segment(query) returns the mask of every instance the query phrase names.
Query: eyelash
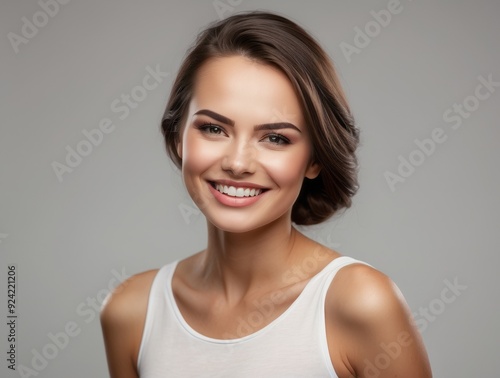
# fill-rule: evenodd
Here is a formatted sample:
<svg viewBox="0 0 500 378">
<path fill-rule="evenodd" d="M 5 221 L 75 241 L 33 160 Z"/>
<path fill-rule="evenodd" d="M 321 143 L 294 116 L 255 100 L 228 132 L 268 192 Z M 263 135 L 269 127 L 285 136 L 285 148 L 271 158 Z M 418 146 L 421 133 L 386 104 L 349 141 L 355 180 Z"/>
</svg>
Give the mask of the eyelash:
<svg viewBox="0 0 500 378">
<path fill-rule="evenodd" d="M 195 127 L 204 133 L 211 134 L 219 135 L 221 133 L 213 133 L 209 131 L 211 130 L 217 129 L 221 132 L 225 131 L 221 128 L 221 127 L 211 123 L 204 123 Z M 275 145 L 285 145 L 290 144 L 290 140 L 283 135 L 278 133 L 270 133 L 266 135 L 265 134 L 265 138 L 275 137 L 279 138 L 279 141 L 283 143 L 269 142 Z"/>
</svg>

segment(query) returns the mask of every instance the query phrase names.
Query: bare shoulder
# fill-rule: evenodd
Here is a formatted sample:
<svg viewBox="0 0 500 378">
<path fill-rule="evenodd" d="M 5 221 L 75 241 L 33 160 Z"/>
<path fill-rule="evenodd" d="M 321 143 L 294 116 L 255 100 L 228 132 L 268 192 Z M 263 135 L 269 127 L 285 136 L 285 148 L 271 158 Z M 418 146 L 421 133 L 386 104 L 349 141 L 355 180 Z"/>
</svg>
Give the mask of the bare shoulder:
<svg viewBox="0 0 500 378">
<path fill-rule="evenodd" d="M 150 288 L 159 269 L 155 269 L 134 275 L 123 282 L 113 290 L 104 302 L 101 310 L 100 317 L 110 376 L 124 378 L 134 378 L 138 377 L 137 368 L 137 359 L 147 312 Z"/>
<path fill-rule="evenodd" d="M 128 322 L 132 321 L 146 311 L 143 305 L 147 305 L 150 289 L 153 281 L 159 269 L 155 269 L 133 275 L 116 287 L 104 301 L 101 311 L 101 321 L 105 323 L 110 322 Z"/>
<path fill-rule="evenodd" d="M 332 362 L 337 358 L 337 364 L 356 376 L 363 377 L 375 375 L 381 377 L 398 376 L 421 378 L 432 377 L 429 361 L 421 336 L 415 327 L 409 307 L 402 293 L 390 277 L 371 266 L 359 263 L 346 266 L 339 270 L 330 285 L 325 304 L 327 327 L 327 338 L 332 350 Z"/>
<path fill-rule="evenodd" d="M 363 323 L 377 321 L 377 319 L 387 319 L 387 315 L 404 316 L 410 316 L 404 297 L 399 289 L 389 276 L 370 266 L 359 263 L 355 263 L 346 266 L 339 270 L 334 279 L 328 292 L 330 302 L 336 310 L 341 311 L 352 320 Z"/>
</svg>

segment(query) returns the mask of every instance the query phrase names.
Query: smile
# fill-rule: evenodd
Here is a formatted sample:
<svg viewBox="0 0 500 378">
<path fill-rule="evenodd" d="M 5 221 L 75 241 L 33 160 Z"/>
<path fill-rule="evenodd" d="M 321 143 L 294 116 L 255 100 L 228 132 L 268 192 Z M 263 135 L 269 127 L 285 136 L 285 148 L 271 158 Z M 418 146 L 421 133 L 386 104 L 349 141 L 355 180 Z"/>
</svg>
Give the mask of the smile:
<svg viewBox="0 0 500 378">
<path fill-rule="evenodd" d="M 230 186 L 220 184 L 212 182 L 209 183 L 215 189 L 221 193 L 225 194 L 232 197 L 254 197 L 259 195 L 267 189 L 255 188 L 250 188 Z"/>
</svg>

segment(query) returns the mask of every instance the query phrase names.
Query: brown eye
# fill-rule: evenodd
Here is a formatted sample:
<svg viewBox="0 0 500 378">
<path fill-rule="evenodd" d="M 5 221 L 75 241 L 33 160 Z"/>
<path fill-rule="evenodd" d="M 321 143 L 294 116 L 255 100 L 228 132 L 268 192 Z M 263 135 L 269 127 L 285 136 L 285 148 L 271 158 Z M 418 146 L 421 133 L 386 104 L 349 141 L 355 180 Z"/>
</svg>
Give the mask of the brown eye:
<svg viewBox="0 0 500 378">
<path fill-rule="evenodd" d="M 223 129 L 216 125 L 210 123 L 206 123 L 198 126 L 196 127 L 204 133 L 218 135 L 221 134 L 223 131 Z"/>
<path fill-rule="evenodd" d="M 270 134 L 266 135 L 266 137 L 269 141 L 270 143 L 278 145 L 285 145 L 290 144 L 290 141 L 284 136 L 280 134 L 274 133 L 276 134 Z"/>
</svg>

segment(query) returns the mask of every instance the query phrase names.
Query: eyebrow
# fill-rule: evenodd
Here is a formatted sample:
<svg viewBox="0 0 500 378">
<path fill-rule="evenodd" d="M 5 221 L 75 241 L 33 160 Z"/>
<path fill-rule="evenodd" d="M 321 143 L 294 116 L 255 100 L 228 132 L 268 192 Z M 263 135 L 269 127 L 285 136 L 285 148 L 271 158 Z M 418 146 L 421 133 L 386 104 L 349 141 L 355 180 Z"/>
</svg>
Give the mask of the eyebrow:
<svg viewBox="0 0 500 378">
<path fill-rule="evenodd" d="M 285 128 L 293 129 L 301 133 L 300 129 L 291 123 L 287 122 L 276 122 L 274 123 L 269 123 L 256 125 L 254 128 L 255 131 L 268 130 L 287 129 Z M 235 121 L 222 115 L 207 109 L 203 109 L 198 111 L 193 115 L 205 115 L 210 117 L 220 122 L 231 126 L 235 126 Z"/>
</svg>

